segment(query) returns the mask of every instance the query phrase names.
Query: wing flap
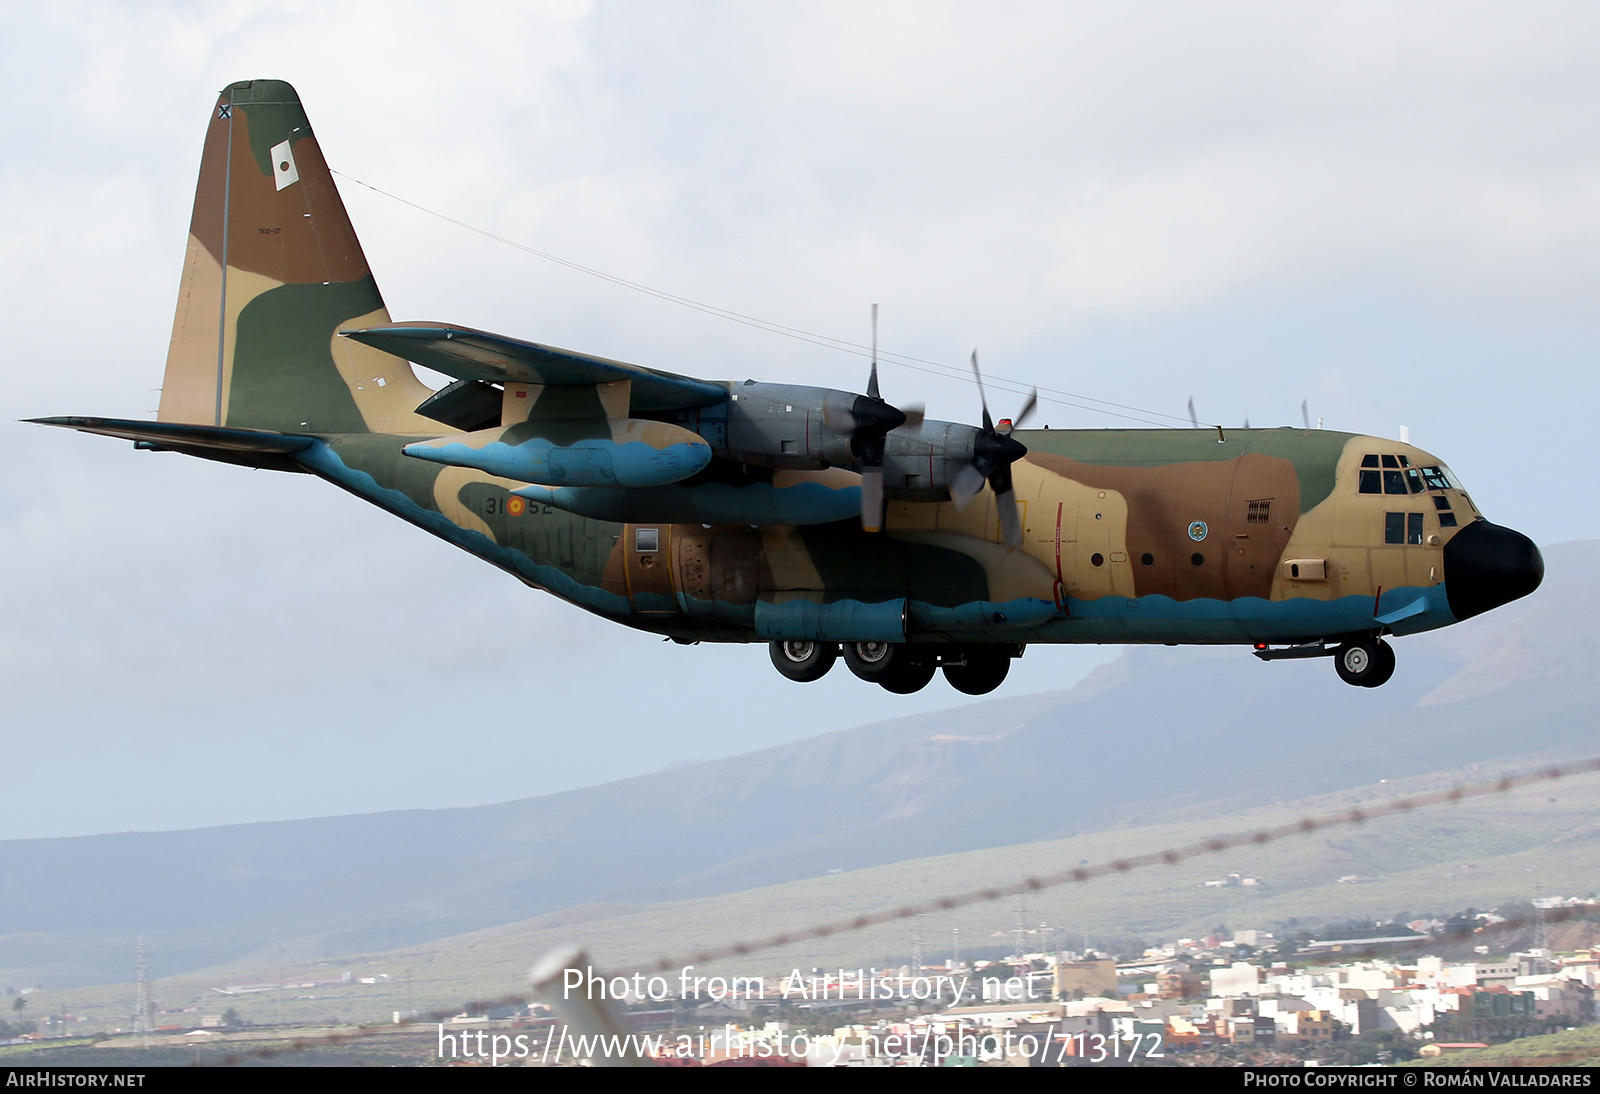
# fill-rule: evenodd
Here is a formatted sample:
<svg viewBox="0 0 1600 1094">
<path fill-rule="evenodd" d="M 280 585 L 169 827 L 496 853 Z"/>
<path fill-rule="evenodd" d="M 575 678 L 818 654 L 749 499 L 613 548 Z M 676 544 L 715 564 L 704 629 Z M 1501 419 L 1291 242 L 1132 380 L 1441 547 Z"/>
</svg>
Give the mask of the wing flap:
<svg viewBox="0 0 1600 1094">
<path fill-rule="evenodd" d="M 632 381 L 632 412 L 653 413 L 711 405 L 725 400 L 729 392 L 721 385 L 568 350 L 546 346 L 463 327 L 421 322 L 410 322 L 381 327 L 339 332 L 344 336 L 460 380 L 548 385 L 595 385 L 624 380 Z"/>
</svg>

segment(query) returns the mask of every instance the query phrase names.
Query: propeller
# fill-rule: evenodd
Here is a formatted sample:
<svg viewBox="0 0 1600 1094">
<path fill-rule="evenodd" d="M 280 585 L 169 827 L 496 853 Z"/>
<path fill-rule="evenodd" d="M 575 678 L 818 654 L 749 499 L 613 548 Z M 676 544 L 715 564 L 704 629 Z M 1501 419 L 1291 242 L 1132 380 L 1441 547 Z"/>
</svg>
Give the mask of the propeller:
<svg viewBox="0 0 1600 1094">
<path fill-rule="evenodd" d="M 877 356 L 878 306 L 875 302 L 872 306 L 872 357 L 866 396 L 856 398 L 850 408 L 851 427 L 861 476 L 861 525 L 864 531 L 877 532 L 883 528 L 883 470 L 888 432 L 907 424 L 920 424 L 924 416 L 924 409 L 919 405 L 903 409 L 892 406 L 881 398 L 878 377 Z"/>
<path fill-rule="evenodd" d="M 1037 405 L 1037 389 L 1030 392 L 1021 410 L 1012 418 L 1002 419 L 997 425 L 991 417 L 978 363 L 977 353 L 974 349 L 971 359 L 982 406 L 982 427 L 974 443 L 973 462 L 959 472 L 951 484 L 952 499 L 960 508 L 979 492 L 986 480 L 994 492 L 1003 537 L 1009 550 L 1015 550 L 1022 543 L 1022 531 L 1013 483 L 1012 465 L 1027 453 L 1027 448 L 1011 437 L 1011 433 L 1025 421 Z"/>
</svg>

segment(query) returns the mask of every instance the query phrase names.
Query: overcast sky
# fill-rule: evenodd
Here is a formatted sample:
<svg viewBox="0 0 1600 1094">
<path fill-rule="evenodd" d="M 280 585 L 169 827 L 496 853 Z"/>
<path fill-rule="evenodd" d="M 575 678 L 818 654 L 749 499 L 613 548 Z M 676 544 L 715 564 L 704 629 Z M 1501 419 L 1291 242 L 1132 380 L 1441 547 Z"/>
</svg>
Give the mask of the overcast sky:
<svg viewBox="0 0 1600 1094">
<path fill-rule="evenodd" d="M 1451 464 L 1486 514 L 1548 543 L 1600 535 L 1588 473 L 1595 425 L 1600 242 L 1600 9 L 1585 4 L 1152 4 L 274 3 L 16 5 L 0 38 L 0 201 L 2 421 L 47 414 L 154 415 L 204 127 L 218 89 L 237 78 L 278 77 L 296 85 L 333 168 L 436 211 L 610 274 L 795 328 L 866 340 L 869 303 L 882 303 L 885 347 L 957 367 L 975 345 L 996 376 L 1180 417 L 1191 394 L 1205 421 L 1299 424 L 1301 400 L 1331 428 L 1410 436 Z M 509 800 L 953 703 L 942 682 L 915 697 L 892 697 L 840 673 L 804 688 L 778 679 L 761 646 L 679 648 L 588 617 L 317 481 L 134 451 L 122 442 L 0 424 L 1 839 Z M 345 182 L 343 193 L 394 318 L 450 321 L 708 377 L 864 386 L 861 359 L 710 316 L 545 262 Z M 978 417 L 970 383 L 887 367 L 884 395 L 956 420 Z M 1004 693 L 1069 685 L 1116 650 L 1032 648 Z M 1038 424 L 1100 428 L 1128 421 L 1045 401 Z M 415 655 L 406 638 L 444 631 L 458 640 L 451 654 Z"/>
</svg>

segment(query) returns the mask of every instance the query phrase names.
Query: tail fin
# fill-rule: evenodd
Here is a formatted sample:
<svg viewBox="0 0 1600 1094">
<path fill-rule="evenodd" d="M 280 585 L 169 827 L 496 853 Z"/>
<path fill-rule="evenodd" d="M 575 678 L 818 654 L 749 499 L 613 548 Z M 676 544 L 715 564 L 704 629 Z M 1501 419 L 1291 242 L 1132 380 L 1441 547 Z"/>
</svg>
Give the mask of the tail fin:
<svg viewBox="0 0 1600 1094">
<path fill-rule="evenodd" d="M 439 425 L 413 413 L 431 394 L 402 359 L 336 335 L 341 328 L 389 325 L 390 319 L 295 90 L 284 81 L 256 80 L 233 84 L 221 92 L 207 130 L 180 293 L 158 416 L 159 421 L 293 432 L 391 432 L 438 435 Z"/>
</svg>

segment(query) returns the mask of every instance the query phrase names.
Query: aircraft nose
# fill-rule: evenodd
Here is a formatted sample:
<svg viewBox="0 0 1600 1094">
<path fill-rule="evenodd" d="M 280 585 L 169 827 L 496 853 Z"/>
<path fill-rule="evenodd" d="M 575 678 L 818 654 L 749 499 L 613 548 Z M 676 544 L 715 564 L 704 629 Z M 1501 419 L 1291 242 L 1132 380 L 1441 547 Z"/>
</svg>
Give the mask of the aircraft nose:
<svg viewBox="0 0 1600 1094">
<path fill-rule="evenodd" d="M 1446 590 L 1450 609 L 1457 620 L 1464 620 L 1529 594 L 1541 584 L 1544 573 L 1544 559 L 1533 541 L 1517 531 L 1478 519 L 1458 531 L 1446 545 L 1443 552 Z"/>
</svg>

